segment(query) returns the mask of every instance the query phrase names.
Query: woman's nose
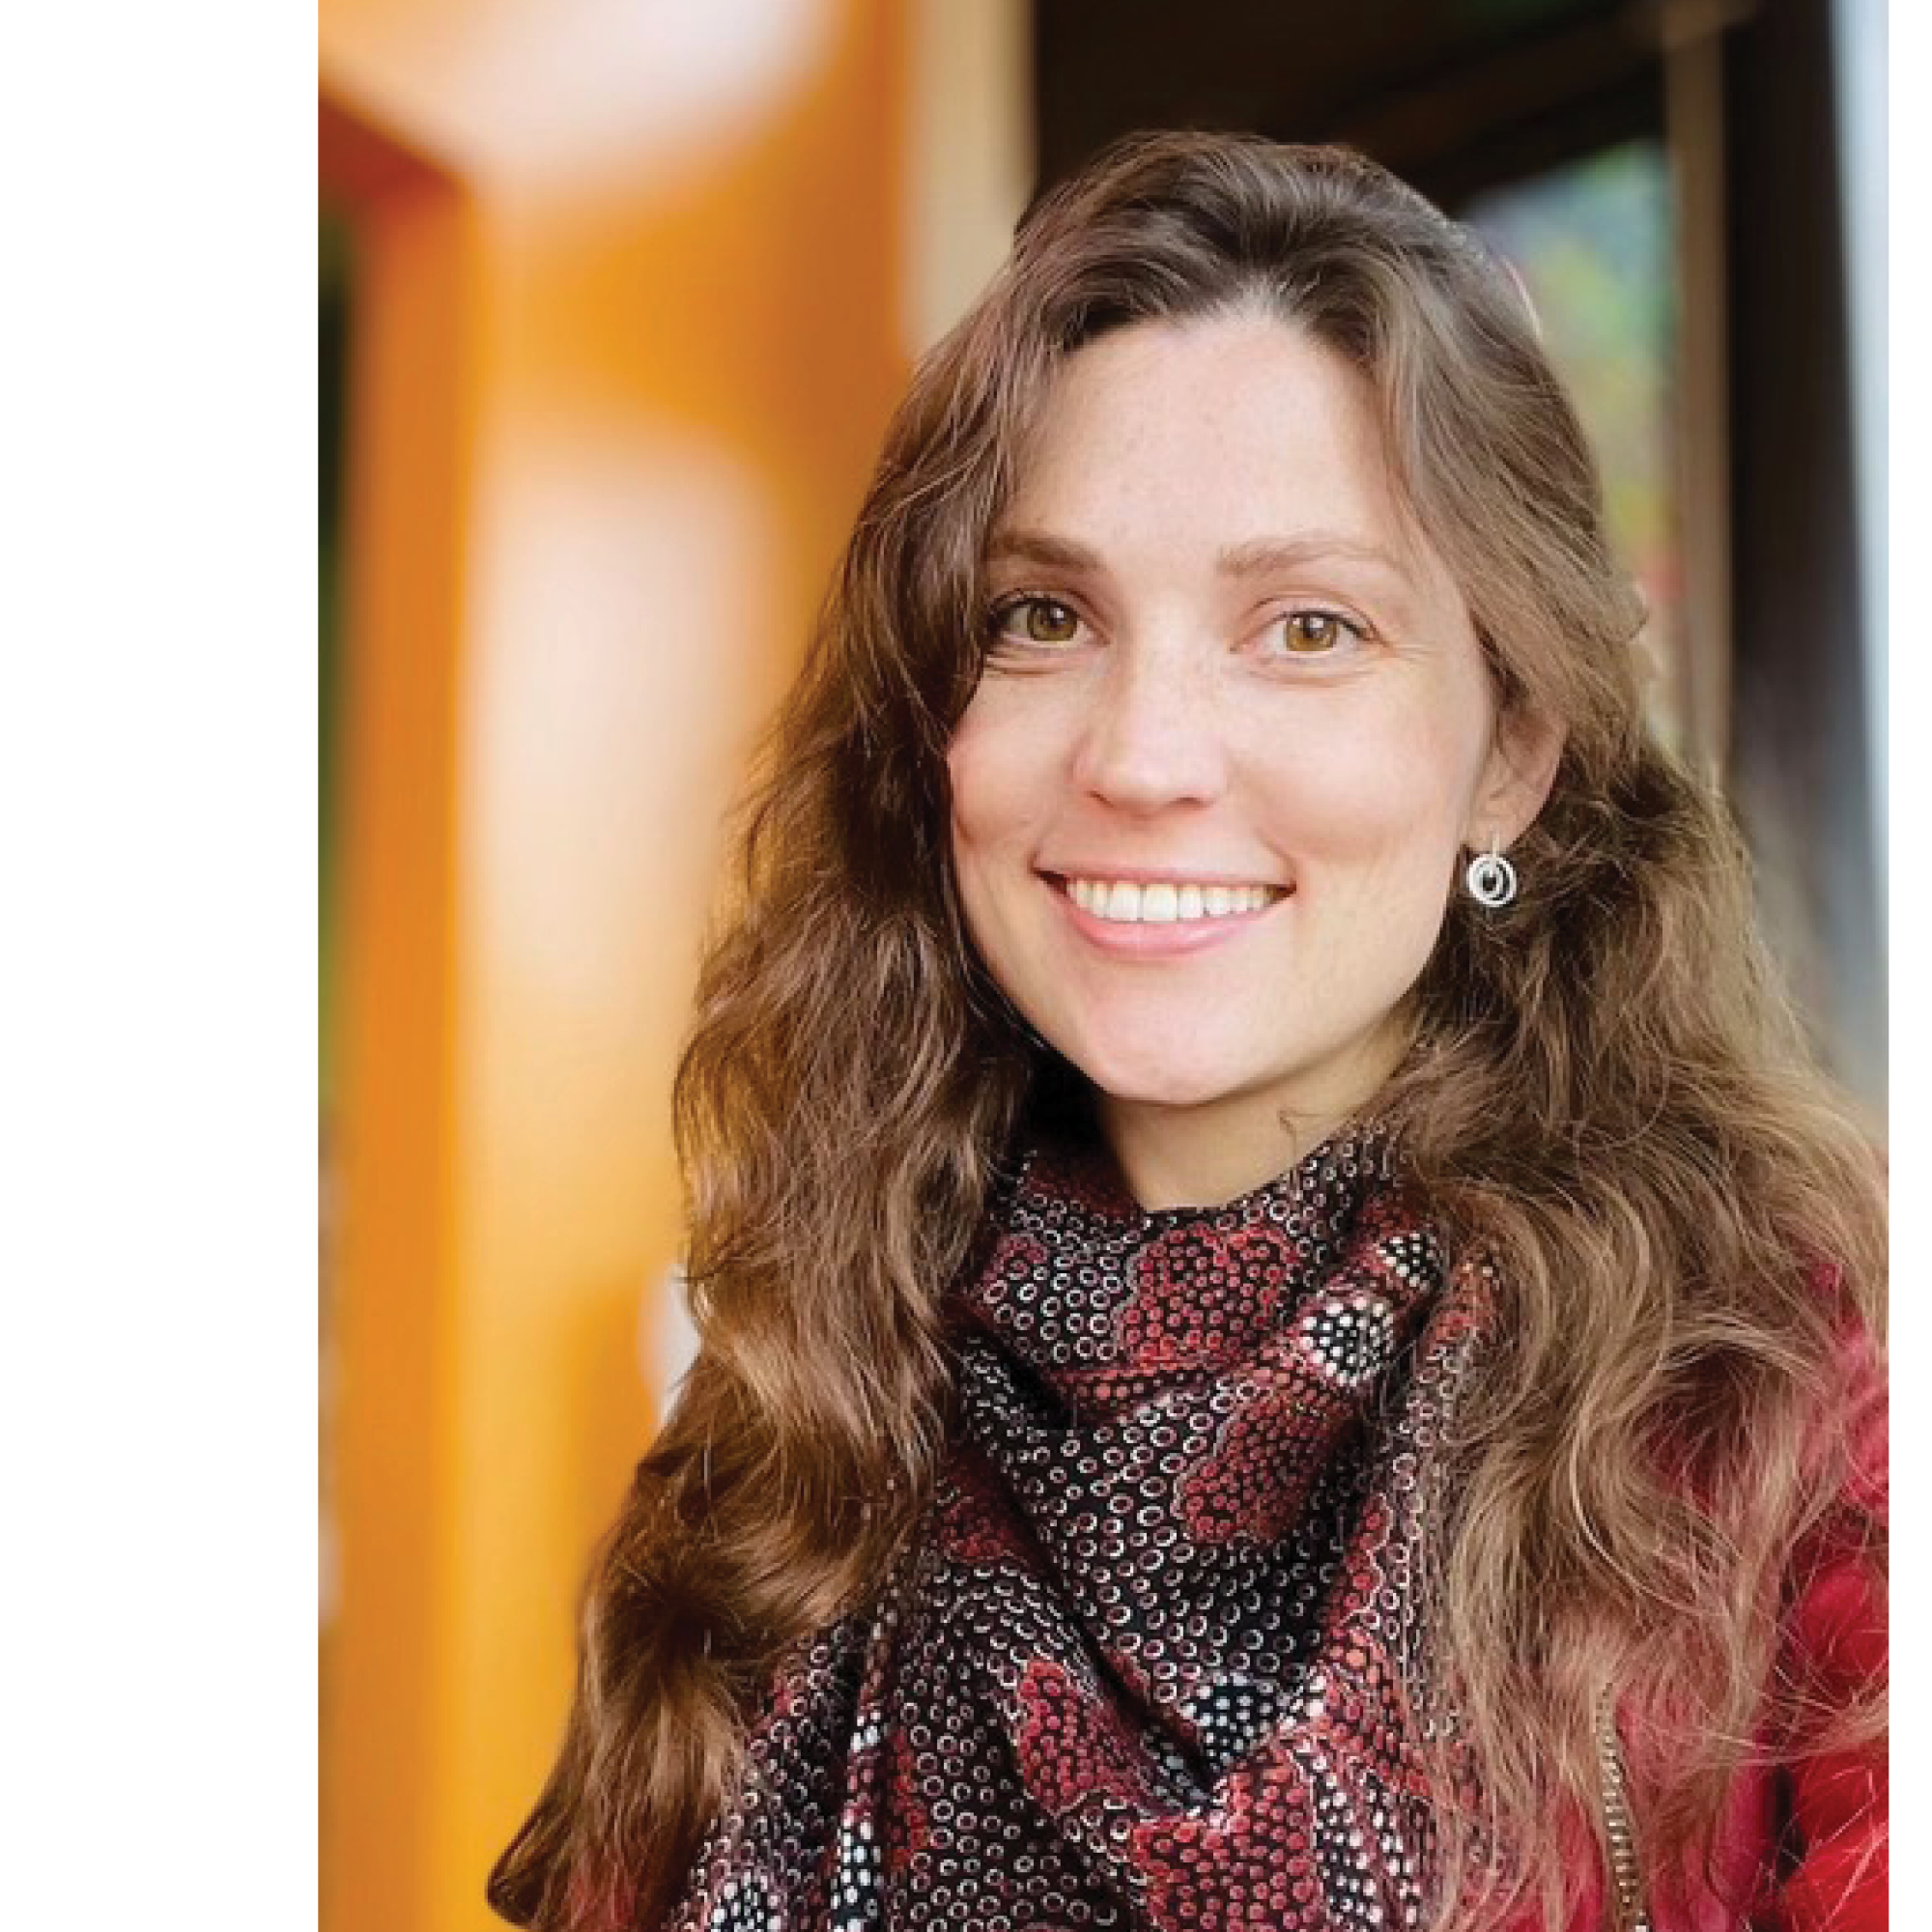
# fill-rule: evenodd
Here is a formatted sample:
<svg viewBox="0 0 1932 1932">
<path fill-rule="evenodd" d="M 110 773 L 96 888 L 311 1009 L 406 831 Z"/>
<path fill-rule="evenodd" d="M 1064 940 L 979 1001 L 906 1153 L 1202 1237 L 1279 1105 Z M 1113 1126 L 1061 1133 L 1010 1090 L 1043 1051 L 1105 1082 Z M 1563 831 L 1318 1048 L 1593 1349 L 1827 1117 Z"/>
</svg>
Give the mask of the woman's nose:
<svg viewBox="0 0 1932 1932">
<path fill-rule="evenodd" d="M 1218 796 L 1225 784 L 1227 749 L 1219 706 L 1197 667 L 1147 657 L 1135 659 L 1123 654 L 1112 662 L 1095 687 L 1092 707 L 1085 718 L 1075 763 L 1075 779 L 1084 790 L 1121 810 L 1145 812 L 1182 802 L 1204 802 Z"/>
</svg>

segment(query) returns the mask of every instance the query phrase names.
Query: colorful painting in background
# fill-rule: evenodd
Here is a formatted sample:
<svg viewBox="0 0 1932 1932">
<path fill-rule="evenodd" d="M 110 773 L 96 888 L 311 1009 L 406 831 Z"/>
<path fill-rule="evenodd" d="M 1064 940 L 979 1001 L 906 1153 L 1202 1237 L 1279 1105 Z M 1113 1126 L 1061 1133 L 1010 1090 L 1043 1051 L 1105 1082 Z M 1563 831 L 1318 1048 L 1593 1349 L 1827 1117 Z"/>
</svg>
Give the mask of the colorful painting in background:
<svg viewBox="0 0 1932 1932">
<path fill-rule="evenodd" d="M 1666 158 L 1661 143 L 1647 140 L 1624 145 L 1477 197 L 1458 211 L 1521 275 L 1543 325 L 1545 345 L 1574 399 L 1602 464 L 1611 537 L 1650 604 L 1643 646 L 1655 666 L 1650 703 L 1657 727 L 1669 744 L 1685 750 L 1682 691 L 1684 638 L 1673 399 L 1677 314 L 1674 218 Z"/>
</svg>

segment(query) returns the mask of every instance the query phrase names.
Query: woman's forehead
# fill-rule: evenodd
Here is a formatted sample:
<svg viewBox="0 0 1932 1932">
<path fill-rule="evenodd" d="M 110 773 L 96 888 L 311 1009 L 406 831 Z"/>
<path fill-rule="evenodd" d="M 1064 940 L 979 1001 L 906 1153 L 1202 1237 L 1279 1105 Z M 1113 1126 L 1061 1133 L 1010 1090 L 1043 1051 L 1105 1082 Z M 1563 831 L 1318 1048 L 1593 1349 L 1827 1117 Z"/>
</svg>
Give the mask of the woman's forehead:
<svg viewBox="0 0 1932 1932">
<path fill-rule="evenodd" d="M 1372 386 L 1355 366 L 1305 331 L 1271 316 L 1246 311 L 1191 321 L 1142 323 L 1108 334 L 1071 355 L 1057 372 L 1019 448 L 1012 490 L 986 536 L 983 558 L 1090 567 L 1113 551 L 1154 543 L 1189 548 L 1230 577 L 1260 574 L 1317 556 L 1408 581 L 1433 579 L 1440 571 L 1399 489 Z"/>
</svg>

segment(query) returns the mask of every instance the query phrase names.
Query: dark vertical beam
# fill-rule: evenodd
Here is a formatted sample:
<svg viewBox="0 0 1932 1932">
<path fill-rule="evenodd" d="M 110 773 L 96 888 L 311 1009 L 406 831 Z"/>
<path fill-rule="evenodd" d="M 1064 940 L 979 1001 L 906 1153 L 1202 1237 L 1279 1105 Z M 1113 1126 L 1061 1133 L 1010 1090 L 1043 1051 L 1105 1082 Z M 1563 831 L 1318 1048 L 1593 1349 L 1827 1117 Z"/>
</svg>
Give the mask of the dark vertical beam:
<svg viewBox="0 0 1932 1932">
<path fill-rule="evenodd" d="M 1734 794 L 1759 862 L 1764 914 L 1828 1062 L 1874 1108 L 1885 1099 L 1885 980 L 1876 867 L 1868 808 L 1871 753 L 1865 700 L 1845 280 L 1829 0 L 1771 0 L 1729 37 L 1726 65 L 1735 640 L 1731 776 Z"/>
</svg>

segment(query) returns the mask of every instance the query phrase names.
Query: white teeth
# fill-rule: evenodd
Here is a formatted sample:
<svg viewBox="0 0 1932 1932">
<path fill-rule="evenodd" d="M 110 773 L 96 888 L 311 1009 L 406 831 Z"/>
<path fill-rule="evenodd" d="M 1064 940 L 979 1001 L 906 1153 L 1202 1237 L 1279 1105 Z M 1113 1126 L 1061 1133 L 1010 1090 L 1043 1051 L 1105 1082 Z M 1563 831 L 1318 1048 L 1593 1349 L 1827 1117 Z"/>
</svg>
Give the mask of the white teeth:
<svg viewBox="0 0 1932 1932">
<path fill-rule="evenodd" d="M 1118 923 L 1172 923 L 1258 912 L 1280 894 L 1280 889 L 1260 885 L 1232 887 L 1160 882 L 1147 883 L 1079 879 L 1067 879 L 1065 889 L 1076 904 L 1096 917 Z"/>
</svg>

